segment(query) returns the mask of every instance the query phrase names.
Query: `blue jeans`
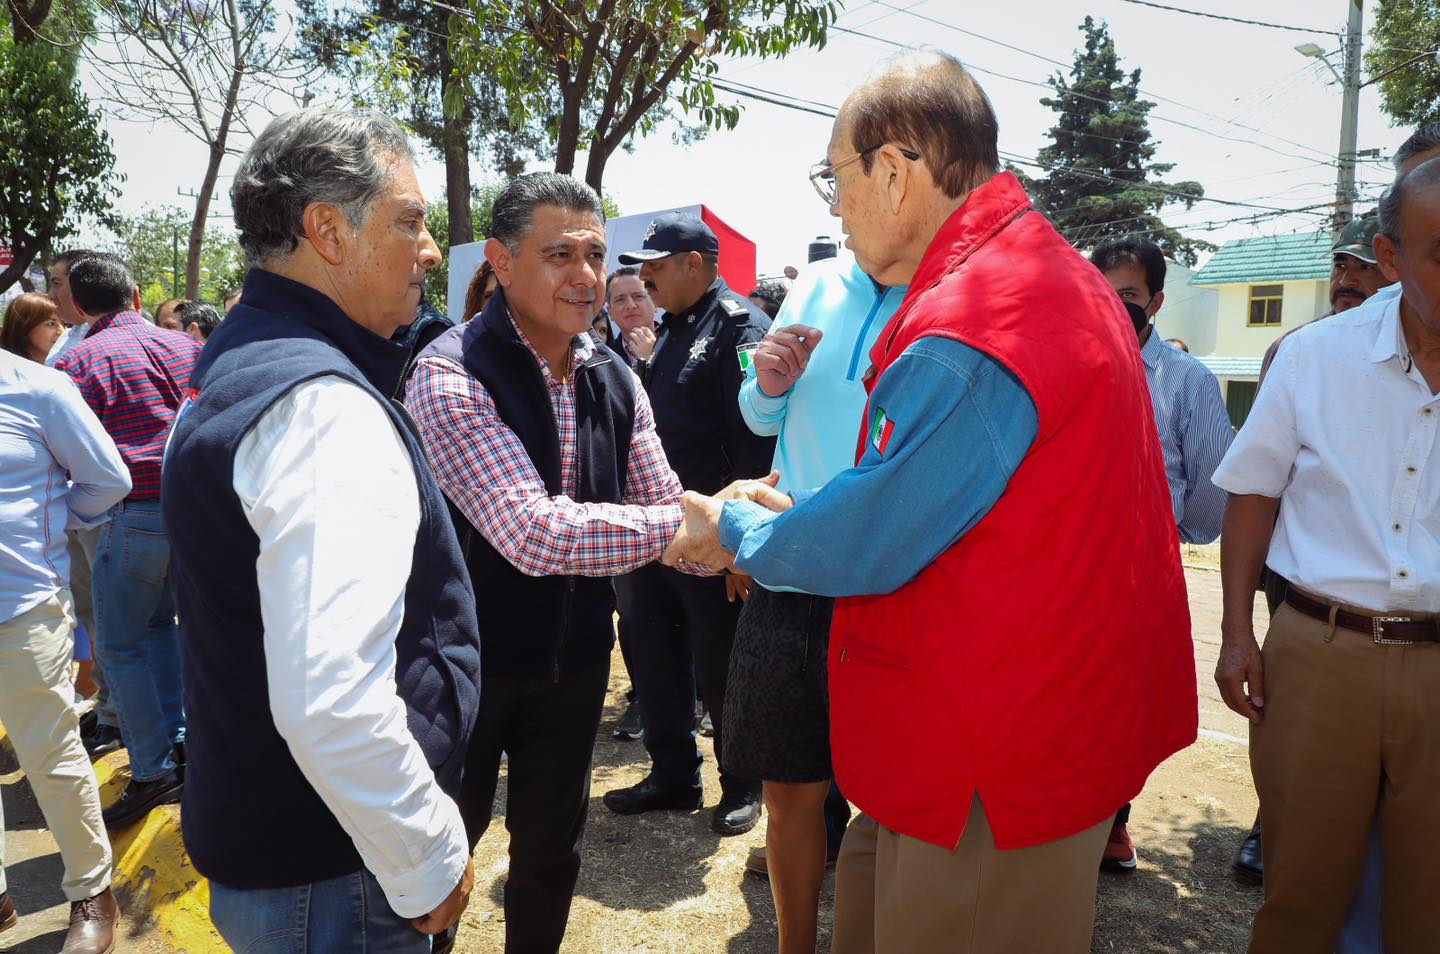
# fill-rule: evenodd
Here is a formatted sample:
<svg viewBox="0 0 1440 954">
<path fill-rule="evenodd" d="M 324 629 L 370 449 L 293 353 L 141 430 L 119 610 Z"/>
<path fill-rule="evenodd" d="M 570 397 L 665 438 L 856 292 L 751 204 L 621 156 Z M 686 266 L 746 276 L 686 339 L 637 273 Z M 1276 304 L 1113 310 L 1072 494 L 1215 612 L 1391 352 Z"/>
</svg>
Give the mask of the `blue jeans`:
<svg viewBox="0 0 1440 954">
<path fill-rule="evenodd" d="M 172 586 L 169 577 L 170 549 L 158 501 L 117 504 L 109 523 L 102 527 L 91 572 L 97 625 L 95 651 L 102 666 L 130 760 L 132 777 L 138 781 L 151 781 L 176 771 L 173 745 L 184 740 L 180 652 Z"/>
<path fill-rule="evenodd" d="M 239 890 L 210 882 L 210 912 L 212 922 L 230 948 L 239 954 L 353 954 L 371 952 L 423 954 L 431 949 L 431 939 L 392 910 L 374 876 L 365 869 L 334 879 L 286 888 Z"/>
</svg>

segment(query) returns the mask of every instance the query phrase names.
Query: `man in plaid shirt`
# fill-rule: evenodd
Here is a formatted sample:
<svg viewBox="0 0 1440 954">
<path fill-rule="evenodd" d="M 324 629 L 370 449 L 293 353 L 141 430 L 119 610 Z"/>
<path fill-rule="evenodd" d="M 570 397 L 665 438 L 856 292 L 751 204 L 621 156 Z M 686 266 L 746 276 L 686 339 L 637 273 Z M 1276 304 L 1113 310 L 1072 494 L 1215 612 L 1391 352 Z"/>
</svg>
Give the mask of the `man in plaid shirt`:
<svg viewBox="0 0 1440 954">
<path fill-rule="evenodd" d="M 442 335 L 420 358 L 406 398 L 440 485 L 450 500 L 482 618 L 482 682 L 480 710 L 470 749 L 460 806 L 473 844 L 490 822 L 501 753 L 507 753 L 509 777 L 506 824 L 512 836 L 505 898 L 507 951 L 555 951 L 561 943 L 580 863 L 580 847 L 589 797 L 591 754 L 608 682 L 614 600 L 608 577 L 657 560 L 682 524 L 681 488 L 656 436 L 651 408 L 632 371 L 586 334 L 605 293 L 605 231 L 601 201 L 588 186 L 566 175 L 540 173 L 513 179 L 497 197 L 487 253 L 502 285 L 479 317 Z"/>
<path fill-rule="evenodd" d="M 202 346 L 187 335 L 154 327 L 141 316 L 138 290 L 129 269 L 113 255 L 97 254 L 74 261 L 69 270 L 69 290 L 76 307 L 90 325 L 85 338 L 62 356 L 55 366 L 70 376 L 117 446 L 134 487 L 101 530 L 93 565 L 93 589 L 96 620 L 95 653 L 101 662 L 131 762 L 131 781 L 102 816 L 108 828 L 121 828 L 141 819 L 156 805 L 177 802 L 181 796 L 184 732 L 179 641 L 169 571 L 169 546 L 159 504 L 160 468 L 166 439 Z"/>
</svg>

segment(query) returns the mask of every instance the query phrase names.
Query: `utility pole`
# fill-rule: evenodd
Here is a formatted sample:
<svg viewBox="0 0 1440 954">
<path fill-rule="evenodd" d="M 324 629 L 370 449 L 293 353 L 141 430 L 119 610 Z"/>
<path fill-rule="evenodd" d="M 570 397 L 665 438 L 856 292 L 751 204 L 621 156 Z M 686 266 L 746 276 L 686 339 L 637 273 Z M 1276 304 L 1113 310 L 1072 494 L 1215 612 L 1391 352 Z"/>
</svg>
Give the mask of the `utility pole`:
<svg viewBox="0 0 1440 954">
<path fill-rule="evenodd" d="M 1361 84 L 1361 48 L 1363 9 L 1363 0 L 1346 0 L 1349 10 L 1344 52 L 1343 96 L 1334 224 L 1334 233 L 1337 237 L 1353 217 L 1356 166 L 1358 109 Z"/>
</svg>

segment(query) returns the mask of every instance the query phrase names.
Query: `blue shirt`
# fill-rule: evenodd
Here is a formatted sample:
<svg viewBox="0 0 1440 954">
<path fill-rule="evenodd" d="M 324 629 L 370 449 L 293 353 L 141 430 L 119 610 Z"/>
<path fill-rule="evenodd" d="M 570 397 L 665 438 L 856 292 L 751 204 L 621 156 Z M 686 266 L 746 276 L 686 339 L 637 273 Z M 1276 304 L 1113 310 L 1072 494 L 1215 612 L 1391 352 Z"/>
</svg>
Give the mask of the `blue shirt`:
<svg viewBox="0 0 1440 954">
<path fill-rule="evenodd" d="M 116 446 L 66 375 L 5 351 L 0 351 L 0 622 L 8 621 L 43 603 L 60 588 L 69 585 L 66 528 L 102 524 L 111 508 L 124 498 L 132 484 Z"/>
<path fill-rule="evenodd" d="M 1200 544 L 1212 542 L 1220 533 L 1227 493 L 1212 483 L 1211 477 L 1229 448 L 1235 434 L 1215 377 L 1198 359 L 1167 344 L 1153 329 L 1140 350 L 1161 445 L 1174 516 L 1182 542 Z"/>
<path fill-rule="evenodd" d="M 853 262 L 836 259 L 812 265 L 791 290 L 773 324 L 773 329 L 800 322 L 823 332 L 823 337 L 812 353 L 805 372 L 786 393 L 774 398 L 761 391 L 753 365 L 739 391 L 739 408 L 748 427 L 759 436 L 779 435 L 773 465 L 780 472 L 780 491 L 819 487 L 853 465 L 867 397 L 862 378 L 870 365 L 869 352 L 905 298 L 905 287 L 886 289 L 878 285 Z"/>
<path fill-rule="evenodd" d="M 909 582 L 987 514 L 1001 495 L 1039 432 L 1034 401 L 1009 371 L 987 355 L 953 339 L 930 337 L 915 341 L 881 376 L 871 398 L 862 460 L 815 491 L 794 493 L 796 507 L 777 515 L 747 500 L 725 503 L 719 527 L 721 545 L 736 556 L 736 565 L 763 585 L 837 597 L 889 593 Z"/>
</svg>

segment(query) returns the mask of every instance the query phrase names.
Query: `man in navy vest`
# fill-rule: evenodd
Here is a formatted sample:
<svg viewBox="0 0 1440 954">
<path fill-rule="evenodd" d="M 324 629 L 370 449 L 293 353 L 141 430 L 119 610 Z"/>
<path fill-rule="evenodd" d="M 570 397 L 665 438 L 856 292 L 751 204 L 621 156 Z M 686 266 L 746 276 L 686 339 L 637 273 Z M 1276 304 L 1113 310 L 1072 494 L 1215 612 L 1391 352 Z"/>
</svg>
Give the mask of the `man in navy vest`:
<svg viewBox="0 0 1440 954">
<path fill-rule="evenodd" d="M 509 875 L 504 891 L 507 953 L 555 952 L 562 941 L 580 863 L 580 848 L 589 797 L 591 756 L 608 682 L 615 605 L 609 577 L 658 560 L 682 524 L 681 484 L 666 460 L 646 395 L 631 369 L 587 333 L 605 295 L 605 230 L 601 200 L 587 185 L 566 175 L 538 173 L 513 179 L 496 197 L 486 254 L 501 284 L 479 317 L 442 335 L 420 358 L 406 398 L 441 486 L 449 497 L 477 597 L 486 614 L 482 702 L 468 760 L 461 804 L 472 845 L 490 823 L 502 751 L 509 757 L 506 826 L 511 834 Z"/>
<path fill-rule="evenodd" d="M 310 953 L 430 951 L 430 938 L 458 922 L 473 883 L 473 864 L 456 798 L 479 698 L 479 639 L 474 598 L 444 500 L 406 415 L 387 400 L 401 378 L 409 352 L 390 336 L 415 316 L 425 272 L 439 262 L 405 133 L 388 118 L 312 108 L 276 119 L 244 157 L 230 194 L 248 264 L 243 297 L 209 341 L 170 440 L 164 471 L 164 507 L 174 553 L 189 722 L 187 777 L 182 815 L 185 843 L 196 868 L 211 880 L 211 919 L 231 948 L 249 951 L 278 936 Z"/>
</svg>

